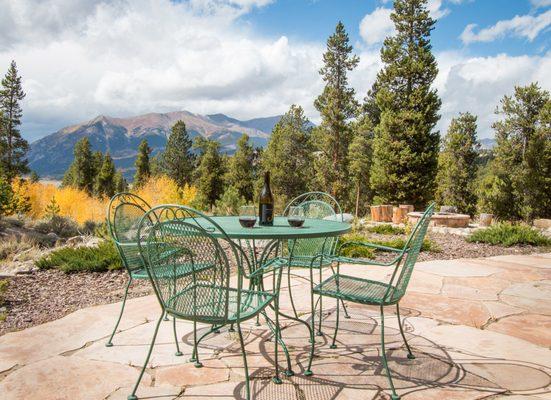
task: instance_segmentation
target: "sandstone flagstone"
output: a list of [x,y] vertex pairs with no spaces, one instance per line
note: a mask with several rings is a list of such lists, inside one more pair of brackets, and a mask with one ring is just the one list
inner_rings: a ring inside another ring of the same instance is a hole
[[505,317],[489,325],[486,329],[502,333],[523,339],[535,344],[549,348],[551,348],[551,316],[536,314],[525,314],[521,315],[516,315]]
[[205,385],[226,381],[229,379],[229,370],[223,362],[217,359],[202,361],[203,368],[196,368],[192,362],[172,367],[160,368],[156,373],[156,384],[167,384],[173,386],[178,386],[182,387],[186,386]]
[[[138,373],[136,369],[121,365],[87,360],[77,357],[69,357],[58,356],[39,361],[17,370],[6,377],[0,384],[0,391],[3,400],[39,399],[44,400],[76,400],[103,399],[122,385],[129,386],[136,381]],[[151,381],[149,375],[144,375],[143,384],[147,386]]]

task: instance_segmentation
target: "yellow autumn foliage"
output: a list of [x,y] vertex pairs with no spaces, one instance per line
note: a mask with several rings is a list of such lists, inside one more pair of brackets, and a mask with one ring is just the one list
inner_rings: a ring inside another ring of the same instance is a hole
[[[94,221],[99,222],[105,220],[109,198],[100,199],[90,196],[84,191],[69,187],[60,188],[54,185],[40,182],[32,183],[28,181],[16,180],[12,184],[14,191],[29,198],[29,202],[31,206],[28,216],[35,219],[44,218],[46,207],[54,197],[60,209],[60,215],[70,218],[81,224],[87,221]],[[192,186],[186,186],[183,190],[179,189],[173,180],[165,176],[158,176],[150,179],[137,193],[153,206],[160,204],[190,204],[195,198],[198,190]]]

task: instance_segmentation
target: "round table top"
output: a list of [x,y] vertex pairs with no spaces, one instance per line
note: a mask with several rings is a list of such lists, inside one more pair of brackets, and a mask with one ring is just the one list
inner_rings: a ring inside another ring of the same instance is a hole
[[[211,217],[226,233],[231,239],[257,239],[261,240],[270,239],[285,239],[316,238],[338,236],[345,234],[351,230],[351,224],[338,221],[318,219],[306,219],[303,226],[299,228],[291,227],[288,223],[286,217],[275,217],[273,226],[259,226],[258,223],[252,228],[245,228],[240,225],[238,216],[218,216],[216,217]],[[215,231],[212,235],[217,236]]]

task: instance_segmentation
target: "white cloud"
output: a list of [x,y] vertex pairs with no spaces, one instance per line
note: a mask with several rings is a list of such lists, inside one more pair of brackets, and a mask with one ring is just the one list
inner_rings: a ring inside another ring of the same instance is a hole
[[442,8],[442,0],[429,0],[427,4],[427,7],[430,13],[432,18],[437,19],[443,18],[443,17],[447,16],[450,12],[451,11],[447,8]]
[[493,137],[491,125],[497,118],[494,112],[495,108],[504,95],[512,93],[515,85],[524,85],[537,81],[541,87],[547,90],[551,90],[551,77],[548,73],[551,68],[551,53],[541,56],[511,56],[504,54],[491,57],[466,57],[454,51],[436,54],[440,72],[435,84],[442,99],[441,119],[438,126],[442,134],[446,132],[451,119],[461,112],[468,111],[478,116],[479,136],[482,138]]
[[476,24],[468,24],[460,36],[463,43],[468,44],[474,42],[490,42],[508,35],[519,37],[523,37],[533,42],[537,35],[551,25],[551,9],[536,16],[525,15],[521,16],[516,15],[513,19],[499,21],[494,25],[490,27],[482,29],[477,33],[475,32]]
[[380,43],[388,36],[393,34],[395,30],[394,28],[394,24],[390,18],[392,10],[388,8],[380,7],[375,9],[372,13],[365,15],[360,24],[360,35],[367,45],[372,45]]
[[535,7],[540,8],[544,7],[551,6],[551,0],[530,0],[530,3]]

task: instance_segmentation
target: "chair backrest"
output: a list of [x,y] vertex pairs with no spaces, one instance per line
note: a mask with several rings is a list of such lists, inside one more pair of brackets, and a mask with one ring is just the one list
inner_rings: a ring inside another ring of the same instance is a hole
[[405,244],[404,249],[405,255],[401,262],[397,266],[391,279],[391,283],[395,288],[392,293],[386,293],[391,296],[385,299],[391,298],[393,301],[398,300],[405,294],[417,259],[422,247],[431,218],[434,212],[435,203],[431,203],[427,208],[422,216],[414,227],[408,239]]
[[142,218],[151,208],[149,204],[142,198],[132,193],[125,192],[114,195],[110,201],[107,212],[107,221],[110,234],[117,248],[122,259],[123,263],[127,270],[131,271],[144,267],[142,262],[137,244],[137,240],[138,226]]
[[[337,200],[327,193],[321,192],[307,192],[291,200],[286,207],[283,213],[284,217],[288,215],[291,206],[297,206],[302,208],[306,218],[319,219],[326,219],[342,221],[343,217],[341,208]],[[330,238],[323,238],[305,239],[297,240],[293,248],[293,257],[312,257],[318,254],[333,254],[337,243],[337,239],[332,237]]]
[[209,323],[223,323],[227,321],[230,300],[230,292],[219,288],[229,288],[230,266],[226,253],[213,233],[225,239],[227,236],[220,226],[207,216],[188,207],[176,205],[162,205],[152,209],[145,214],[139,226],[138,243],[147,271],[161,306],[166,310],[175,310],[181,318]]

